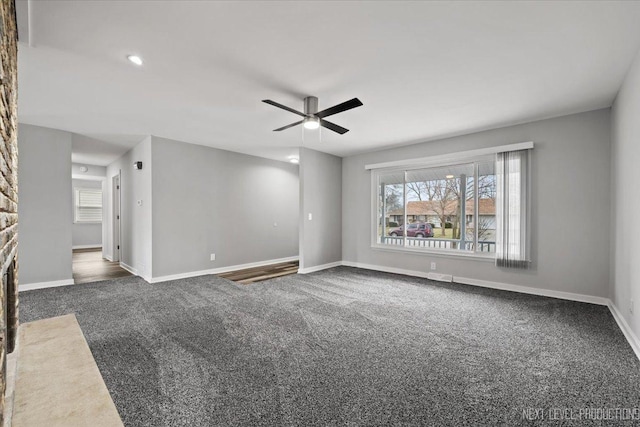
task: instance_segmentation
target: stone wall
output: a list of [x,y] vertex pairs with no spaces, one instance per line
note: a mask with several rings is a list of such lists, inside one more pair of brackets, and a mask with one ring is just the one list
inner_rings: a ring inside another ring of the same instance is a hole
[[15,259],[17,244],[17,163],[17,30],[15,0],[0,0],[0,134],[2,138],[0,142],[0,278],[3,282],[0,291],[0,426],[4,420],[4,397],[6,386],[6,354],[12,352],[15,345],[18,321],[17,263]]

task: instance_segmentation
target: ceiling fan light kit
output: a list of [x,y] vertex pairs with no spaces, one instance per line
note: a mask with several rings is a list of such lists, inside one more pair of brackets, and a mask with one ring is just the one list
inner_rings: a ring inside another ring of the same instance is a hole
[[277,129],[273,131],[280,131],[302,124],[307,129],[317,129],[321,126],[340,134],[348,133],[347,129],[323,119],[326,117],[352,109],[364,105],[357,97],[350,100],[318,112],[318,98],[313,96],[309,96],[304,99],[304,113],[283,105],[271,100],[262,100],[266,103],[304,117],[305,119]]
[[305,119],[304,120],[303,126],[307,129],[313,130],[314,129],[318,129],[320,126],[320,122],[318,118],[313,117],[309,117]]

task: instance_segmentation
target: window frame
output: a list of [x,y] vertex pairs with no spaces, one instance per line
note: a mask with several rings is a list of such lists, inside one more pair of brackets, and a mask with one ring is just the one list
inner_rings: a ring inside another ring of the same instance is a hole
[[405,245],[399,246],[387,245],[378,243],[378,188],[380,175],[391,173],[403,173],[405,177],[404,185],[404,211],[405,237],[407,227],[407,203],[406,172],[413,170],[472,164],[474,169],[474,193],[475,197],[474,204],[474,241],[477,249],[479,203],[477,202],[478,190],[478,162],[495,161],[496,153],[478,153],[474,155],[462,155],[440,160],[426,161],[422,164],[411,162],[403,166],[394,161],[386,164],[395,164],[391,167],[367,168],[371,170],[371,223],[370,232],[372,249],[393,252],[401,252],[451,257],[461,257],[484,261],[495,262],[496,252],[482,252],[458,249],[434,248],[412,248]]
[[[74,187],[73,215],[73,224],[102,224],[104,220],[104,194],[102,188],[78,187]],[[84,220],[78,219],[79,197],[80,191],[100,192],[101,208],[101,221],[94,221]]]

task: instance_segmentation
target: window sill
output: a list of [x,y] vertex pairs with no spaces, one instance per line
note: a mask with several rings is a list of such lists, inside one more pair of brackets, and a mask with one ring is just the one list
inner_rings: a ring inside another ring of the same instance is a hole
[[388,252],[420,254],[434,256],[452,258],[465,258],[470,260],[488,262],[495,262],[495,253],[485,254],[478,253],[467,251],[450,250],[416,249],[405,247],[392,247],[374,244],[370,245],[373,250]]

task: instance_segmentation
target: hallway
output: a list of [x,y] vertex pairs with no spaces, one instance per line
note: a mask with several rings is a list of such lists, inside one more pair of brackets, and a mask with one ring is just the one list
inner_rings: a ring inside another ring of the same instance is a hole
[[101,249],[77,249],[73,251],[73,277],[75,284],[87,283],[118,278],[131,276],[131,273],[121,268],[118,262],[111,262],[103,258]]

